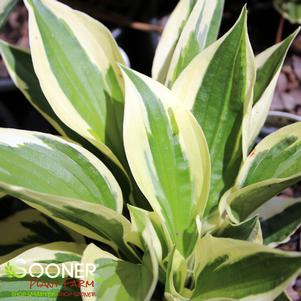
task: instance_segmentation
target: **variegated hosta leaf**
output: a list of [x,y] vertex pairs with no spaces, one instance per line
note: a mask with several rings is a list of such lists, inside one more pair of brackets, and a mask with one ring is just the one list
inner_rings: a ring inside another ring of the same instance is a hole
[[130,215],[134,231],[139,233],[141,244],[146,252],[149,246],[144,241],[150,240],[149,244],[153,250],[157,258],[159,266],[159,278],[161,283],[166,283],[165,292],[171,294],[171,296],[181,296],[176,292],[182,292],[187,274],[187,268],[184,257],[176,250],[165,225],[162,222],[156,212],[149,212],[139,208],[131,206],[129,206]]
[[121,215],[123,207],[122,193],[119,186],[110,171],[93,155],[81,147],[54,136],[40,133],[6,129],[0,129],[0,187],[8,193],[21,199],[31,206],[59,221],[78,232],[92,238],[104,241],[116,248],[126,249],[123,237],[131,232],[129,221]]
[[115,179],[105,165],[92,154],[83,148],[79,146],[52,135],[12,129],[0,128],[0,151],[1,159],[0,182],[2,182],[5,190],[7,186],[17,186],[43,193],[50,195],[54,195],[82,200],[91,203],[101,204],[118,212],[122,211],[123,204],[121,191]]
[[251,117],[249,126],[246,130],[245,128],[247,140],[246,148],[247,147],[246,153],[252,146],[264,123],[268,114],[277,82],[285,57],[290,46],[299,31],[299,29],[280,43],[269,48],[257,56],[255,60],[257,70],[256,73],[256,80],[254,88],[253,108],[251,112]]
[[[96,294],[96,297],[90,298],[83,297],[83,301],[117,301],[121,300],[126,301],[136,301],[140,300],[147,301],[151,300],[154,291],[158,280],[158,263],[156,255],[152,247],[152,237],[150,233],[148,233],[148,229],[145,229],[145,233],[143,235],[147,249],[145,253],[141,264],[136,264],[124,261],[121,260],[111,254],[104,251],[91,244],[88,246],[83,255],[82,262],[85,263],[94,263],[96,266],[96,270],[93,276],[89,276],[88,280],[95,280],[95,285],[94,290]],[[82,292],[91,291],[91,288],[86,288],[82,287]]]
[[[85,248],[85,245],[63,242],[59,242],[38,246],[26,251],[11,260],[0,265],[0,284],[1,288],[0,295],[0,300],[17,300],[22,298],[17,295],[14,298],[14,293],[27,292],[29,293],[34,291],[43,294],[44,298],[39,298],[39,300],[60,300],[55,298],[61,290],[71,293],[77,291],[74,287],[72,288],[69,280],[69,286],[64,285],[64,279],[59,275],[55,279],[51,278],[46,274],[42,274],[37,285],[37,280],[30,276],[29,271],[38,275],[42,272],[38,266],[30,268],[34,263],[39,263],[46,271],[47,264],[56,264],[60,267],[63,262],[65,266],[68,266],[68,270],[71,271],[71,266],[79,263],[81,259],[81,256]],[[46,286],[46,283],[55,283],[51,289],[52,294],[47,298],[50,288]],[[49,274],[56,275],[58,270],[56,268],[48,269]],[[29,295],[22,297],[25,299],[29,299],[34,298]],[[73,300],[78,300],[75,296]]]
[[29,101],[47,120],[62,136],[67,136],[73,140],[81,143],[84,139],[64,124],[56,115],[44,95],[40,87],[39,81],[35,74],[30,53],[25,49],[18,48],[5,42],[0,39],[0,52],[11,77],[15,84]]
[[185,287],[187,279],[191,276],[191,272],[188,267],[184,257],[175,249],[169,254],[168,264],[168,268],[166,274],[165,294],[164,292],[165,298],[169,301],[175,300],[178,301],[185,301],[190,300],[190,295],[191,297],[192,292]]
[[118,182],[122,184],[125,183],[124,186],[128,186],[128,179],[123,168],[116,168],[116,165],[109,160],[104,156],[91,144],[81,136],[72,130],[61,121],[54,112],[41,90],[39,80],[35,74],[30,53],[27,50],[15,47],[5,42],[0,40],[0,52],[11,77],[15,84],[29,101],[56,130],[62,135],[80,144],[104,160],[104,161],[117,178]]
[[160,40],[155,54],[152,71],[152,77],[156,80],[162,83],[165,83],[166,78],[169,66],[176,46],[185,24],[197,0],[180,0],[173,12],[170,16],[168,21],[165,27]]
[[287,242],[290,238],[290,237],[299,227],[301,223],[301,199],[288,198],[282,197],[275,197],[269,201],[259,208],[256,212],[261,218],[261,222],[263,233],[264,243],[272,247],[274,247],[281,243]]
[[118,48],[109,31],[102,25],[95,20],[80,12],[71,9],[65,5],[53,0],[25,0],[29,13],[29,28],[31,51],[35,71],[39,79],[43,92],[57,116],[68,126],[93,144],[111,158],[117,160],[113,153],[121,160],[124,159],[122,139],[123,102],[121,75],[117,63],[123,60]]
[[[135,261],[137,260],[137,256],[128,244],[129,243],[139,246],[139,241],[138,236],[134,233],[132,231],[130,222],[121,214],[111,209],[99,204],[94,204],[72,199],[50,196],[46,196],[42,197],[41,194],[30,191],[22,191],[23,195],[27,195],[30,197],[23,197],[23,201],[25,198],[25,203],[33,207],[61,223],[67,226],[75,231],[93,239],[101,241],[112,247],[122,257]],[[18,196],[18,193],[14,194]]]
[[261,244],[263,243],[262,232],[260,223],[259,219],[256,215],[255,217],[249,219],[239,224],[234,224],[229,221],[226,221],[224,225],[219,229],[213,233],[213,236],[217,237],[230,238],[239,240],[248,241]]
[[269,48],[263,52],[258,55],[255,59],[257,70],[255,87],[254,88],[254,97],[253,101],[254,105],[258,102],[261,101],[263,96],[266,96],[267,90],[272,83],[272,88],[269,94],[271,94],[275,87],[280,70],[288,50],[295,37],[296,37],[300,30],[298,28],[297,30],[281,42]]
[[130,167],[136,181],[153,208],[166,225],[174,242],[181,253],[187,255],[192,249],[198,236],[196,219],[198,215],[202,215],[206,204],[209,189],[210,167],[209,155],[205,138],[201,129],[189,111],[182,107],[176,107],[177,100],[167,88],[153,80],[124,67],[126,105],[125,106],[124,133],[124,140],[126,152]]
[[292,252],[283,252],[253,243],[230,239],[222,238],[214,238],[208,235],[200,240],[197,246],[196,253],[196,264],[195,268],[196,282],[195,289],[191,300],[196,301],[211,300],[220,300],[273,301],[288,285],[298,274],[301,269],[301,258],[300,254]]
[[[71,242],[74,241],[81,244],[85,244],[85,239],[80,235],[58,224],[54,221],[36,210],[30,209],[26,209],[15,214],[5,219],[0,221],[0,263],[3,263],[4,255],[10,255],[5,257],[10,259],[35,245],[61,241]],[[9,229],[9,236],[7,232]]]
[[232,186],[236,176],[242,160],[242,124],[245,116],[251,108],[253,83],[255,79],[255,69],[253,53],[249,43],[246,24],[247,16],[246,8],[244,9],[239,19],[232,29],[224,36],[211,46],[199,54],[182,73],[174,85],[173,91],[177,96],[191,110],[204,131],[210,152],[212,169],[210,196],[206,210],[207,215],[218,205],[220,197],[225,190]]
[[146,232],[151,236],[152,242],[152,247],[158,259],[158,261],[162,268],[165,269],[162,262],[169,254],[173,250],[174,246],[165,225],[162,222],[158,215],[154,212],[150,212],[137,207],[132,206],[128,206],[130,214],[132,226],[134,231],[138,233],[140,238],[140,245],[146,247],[144,243]]
[[5,23],[10,13],[15,6],[17,4],[18,0],[1,0],[0,5],[0,30]]
[[171,87],[185,67],[205,48],[215,41],[218,35],[224,4],[224,0],[198,0],[195,5],[184,27],[174,51],[170,64],[165,84],[170,87]]
[[244,163],[234,186],[229,192],[227,199],[228,207],[228,213],[233,221],[239,222],[244,220],[254,212],[258,208],[271,198],[276,195],[284,189],[292,185],[301,179],[301,123],[295,123],[295,124],[287,126],[270,135],[261,141],[255,148]]

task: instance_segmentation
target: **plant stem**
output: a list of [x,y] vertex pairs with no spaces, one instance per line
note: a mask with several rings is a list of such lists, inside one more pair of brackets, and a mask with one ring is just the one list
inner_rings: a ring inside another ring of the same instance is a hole
[[281,42],[283,35],[285,20],[283,16],[281,16],[280,19],[277,32],[276,39],[276,43],[277,43]]

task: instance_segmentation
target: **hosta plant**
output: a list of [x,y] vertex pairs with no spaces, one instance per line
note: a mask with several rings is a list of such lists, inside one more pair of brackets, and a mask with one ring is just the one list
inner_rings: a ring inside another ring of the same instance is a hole
[[151,78],[125,66],[118,48],[109,31],[97,21],[54,0],[25,0],[29,15],[30,51],[16,48],[2,41],[0,45],[1,53],[13,80],[31,103],[53,126],[61,136],[4,128],[0,129],[0,186],[2,195],[8,194],[21,200],[32,208],[17,213],[1,223],[1,260],[0,297],[7,297],[11,291],[26,289],[28,278],[16,278],[15,259],[27,259],[27,263],[78,263],[95,264],[96,272],[88,274],[88,281],[94,281],[95,296],[91,298],[84,294],[89,288],[82,287],[83,300],[126,301],[162,300],[175,301],[230,300],[259,301],[290,300],[284,291],[301,270],[301,254],[281,251],[272,248],[288,239],[301,222],[301,202],[296,199],[287,200],[276,196],[283,190],[301,180],[301,123],[296,123],[283,128],[260,141],[256,140],[267,115],[278,76],[287,51],[297,32],[255,57],[248,38],[246,7],[234,25],[223,37],[217,39],[223,8],[223,0],[181,0],[171,16],[162,36],[155,56]]

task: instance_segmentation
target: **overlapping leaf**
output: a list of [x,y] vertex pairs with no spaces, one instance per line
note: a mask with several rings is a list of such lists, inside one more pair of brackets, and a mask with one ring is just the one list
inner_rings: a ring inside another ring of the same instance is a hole
[[165,293],[164,294],[166,300],[171,301],[176,301],[174,300],[181,301],[190,300],[191,293],[193,292],[185,287],[187,279],[190,277],[187,263],[184,257],[175,249],[170,253],[168,260],[168,267],[166,273]]
[[299,29],[283,41],[266,50],[257,56],[255,60],[257,70],[256,71],[256,80],[254,88],[253,108],[251,114],[250,122],[248,128],[244,129],[246,132],[247,141],[245,146],[247,149],[245,150],[246,154],[254,142],[262,127],[263,126],[269,111],[274,92],[284,59],[291,44],[299,31]]
[[262,206],[255,212],[260,216],[261,220],[262,229],[263,233],[264,243],[272,247],[274,247],[281,243],[287,242],[290,238],[290,237],[299,227],[301,223],[301,199],[296,198],[275,197],[266,203]]
[[[72,242],[74,241],[81,244],[85,244],[85,239],[80,235],[58,224],[54,221],[40,213],[39,211],[31,209],[26,209],[15,214],[5,219],[0,221],[0,254],[1,256],[0,263],[12,258],[38,244],[42,244],[60,241]],[[6,233],[9,229],[9,235]]]
[[29,12],[29,29],[31,50],[34,68],[43,91],[53,110],[62,121],[73,130],[88,140],[108,156],[117,162],[116,155],[119,160],[124,160],[124,154],[122,140],[123,100],[121,75],[116,62],[124,62],[117,46],[110,33],[102,24],[84,14],[74,10],[54,0],[27,0],[26,4]]
[[8,193],[21,199],[31,206],[54,218],[82,234],[92,238],[105,241],[115,248],[125,248],[123,237],[130,231],[130,223],[121,214],[123,207],[122,193],[119,186],[109,170],[93,155],[81,147],[77,145],[51,135],[10,129],[0,129],[0,187]]
[[253,54],[248,39],[246,19],[246,10],[244,9],[239,19],[232,29],[224,36],[211,46],[199,54],[182,73],[172,90],[184,104],[191,110],[204,131],[210,152],[212,169],[210,196],[207,206],[206,213],[210,213],[217,205],[222,194],[226,190],[233,184],[242,160],[243,153],[242,146],[242,124],[250,109],[251,109],[253,84],[255,79],[255,67]]
[[0,52],[10,76],[18,88],[30,102],[47,120],[61,135],[66,136],[73,140],[81,143],[84,139],[64,124],[56,115],[44,95],[40,87],[39,81],[35,74],[30,53],[28,50],[19,48],[0,40]]
[[286,188],[301,180],[301,123],[295,123],[294,125],[287,126],[268,136],[258,144],[249,156],[243,165],[235,185],[231,190],[227,200],[228,206],[228,212],[233,220],[238,221],[242,221],[254,212],[258,208],[271,198]]
[[262,235],[261,225],[260,224],[259,219],[256,215],[255,217],[249,219],[239,224],[233,224],[229,221],[225,221],[224,225],[214,232],[213,235],[217,237],[230,238],[240,240],[248,241],[256,243],[262,244],[263,240]]
[[[129,206],[129,209],[133,231],[139,234],[140,241],[140,245],[146,249],[147,252],[148,247],[145,243],[146,239],[152,239],[152,250],[153,248],[156,255],[158,263],[164,268],[162,261],[169,254],[173,247],[173,244],[170,238],[167,230],[165,225],[161,223],[160,219],[155,212],[150,212],[133,206]],[[146,237],[148,234],[149,238]]]
[[155,211],[166,225],[173,240],[182,254],[189,254],[198,236],[196,221],[197,216],[203,214],[206,204],[209,187],[210,163],[206,141],[201,129],[190,112],[181,107],[174,107],[177,101],[171,92],[162,85],[142,75],[128,69],[124,69],[126,97],[124,128],[124,140],[126,152],[130,167],[137,183]]
[[162,83],[165,82],[169,66],[176,46],[183,29],[192,10],[195,4],[196,0],[180,0],[178,4],[170,16],[168,21],[165,27],[156,50],[153,64],[152,73],[153,78],[157,80]]
[[[158,260],[152,246],[153,240],[153,236],[148,231],[150,224],[143,232],[143,236],[145,245],[145,253],[141,264],[136,264],[120,260],[111,254],[101,250],[92,244],[88,246],[83,255],[82,262],[85,263],[94,263],[96,266],[96,272],[87,279],[90,280],[95,280],[95,285],[94,290],[97,296],[93,298],[87,297],[82,299],[85,301],[100,301],[104,300],[109,301],[117,301],[121,300],[128,301],[133,301],[142,300],[147,301],[151,300],[154,291],[158,280]],[[84,288],[83,286],[82,291],[84,292],[89,290],[89,288]]]
[[283,252],[248,242],[223,238],[214,238],[210,236],[206,236],[200,240],[196,253],[196,267],[195,271],[196,279],[196,284],[192,299],[194,301],[211,300],[240,300],[273,301],[299,273],[301,269],[301,258],[300,254]]
[[[120,183],[126,187],[128,185],[128,179],[123,168],[119,163],[115,161],[120,168],[116,168],[116,165],[109,160],[89,142],[77,133],[64,124],[56,115],[42,92],[39,81],[34,71],[31,55],[28,50],[12,46],[12,45],[0,40],[0,52],[11,77],[15,84],[29,101],[42,115],[61,135],[78,143],[95,154],[104,161],[114,174],[118,181]],[[129,189],[129,187],[125,188]]]
[[180,36],[174,51],[170,64],[165,82],[167,86],[171,87],[180,74],[193,59],[196,56],[205,48],[215,41],[218,35],[224,4],[224,0],[198,0],[194,6],[192,11],[186,23]]

